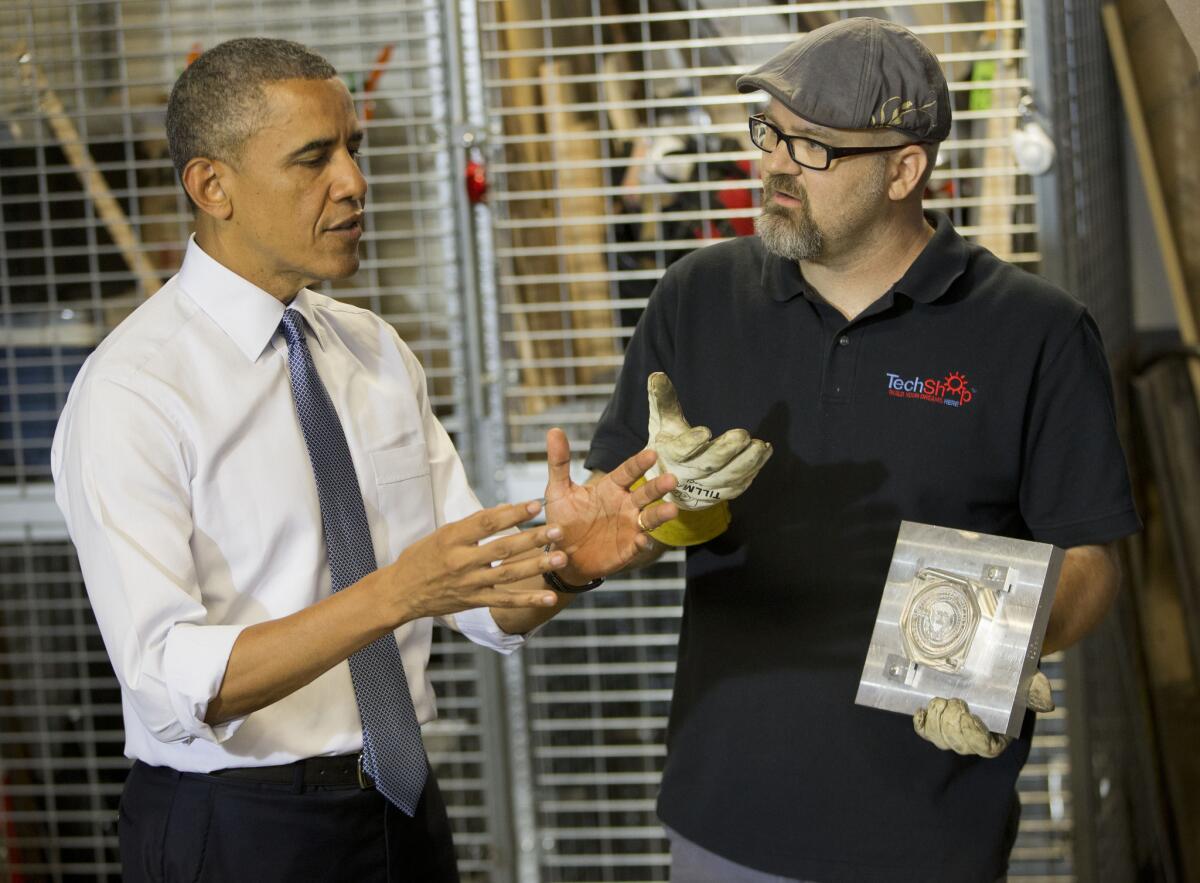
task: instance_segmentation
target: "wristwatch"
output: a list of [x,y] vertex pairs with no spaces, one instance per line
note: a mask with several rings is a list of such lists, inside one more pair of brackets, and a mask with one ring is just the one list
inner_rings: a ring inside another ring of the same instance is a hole
[[[564,582],[555,571],[547,571],[543,573],[543,581],[551,588],[557,592],[573,594],[580,594],[595,589],[605,581],[604,577],[597,578],[579,586],[572,585]],[[543,549],[547,553],[551,551],[551,545],[547,544]]]
[[578,594],[586,592],[596,588],[604,582],[604,578],[599,578],[592,580],[585,584],[580,586],[576,586],[565,583],[554,571],[545,571],[543,575],[544,582],[551,588],[557,592],[574,594]]
[[998,600],[994,589],[952,573],[933,568],[922,568],[914,577],[900,620],[901,635],[907,657],[913,662],[952,674],[961,670],[982,620],[991,620],[996,613]]

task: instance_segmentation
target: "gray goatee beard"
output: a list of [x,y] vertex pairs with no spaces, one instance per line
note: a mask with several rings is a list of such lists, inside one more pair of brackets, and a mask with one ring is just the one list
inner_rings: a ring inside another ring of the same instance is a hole
[[812,219],[806,194],[802,192],[793,194],[786,190],[781,191],[801,200],[801,206],[792,211],[770,201],[770,197],[778,188],[773,187],[769,178],[764,187],[764,202],[761,213],[754,221],[755,231],[768,252],[790,261],[808,261],[820,257],[824,250],[824,238]]

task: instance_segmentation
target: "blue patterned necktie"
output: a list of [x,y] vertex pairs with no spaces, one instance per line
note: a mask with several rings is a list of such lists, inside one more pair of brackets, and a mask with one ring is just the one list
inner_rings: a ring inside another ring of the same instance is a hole
[[[288,361],[292,393],[315,477],[334,593],[376,570],[376,560],[362,498],[346,438],[332,402],[312,360],[305,338],[304,318],[296,309],[285,309],[280,328],[288,344]],[[348,658],[363,731],[363,768],[372,778],[379,792],[409,816],[414,815],[427,777],[427,759],[395,636],[390,631]]]

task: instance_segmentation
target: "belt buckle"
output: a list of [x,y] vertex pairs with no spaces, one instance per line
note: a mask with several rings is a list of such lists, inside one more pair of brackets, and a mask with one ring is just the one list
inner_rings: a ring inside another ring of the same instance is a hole
[[374,789],[374,783],[370,776],[365,773],[363,762],[363,755],[360,751],[356,758],[356,771],[358,784],[361,790]]

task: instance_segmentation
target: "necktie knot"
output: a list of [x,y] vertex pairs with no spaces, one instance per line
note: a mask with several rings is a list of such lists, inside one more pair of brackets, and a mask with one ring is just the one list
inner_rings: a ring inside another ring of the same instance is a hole
[[299,311],[289,307],[284,312],[280,324],[280,329],[285,338],[289,348],[297,344],[305,345],[304,317]]

